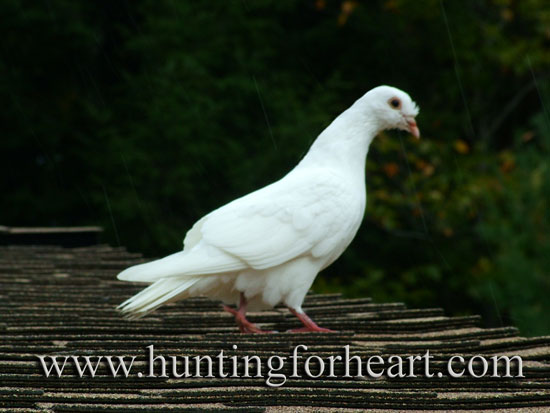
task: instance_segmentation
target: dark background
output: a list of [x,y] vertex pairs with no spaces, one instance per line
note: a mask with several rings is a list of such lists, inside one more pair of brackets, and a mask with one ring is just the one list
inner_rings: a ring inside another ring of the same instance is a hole
[[0,224],[13,226],[100,225],[106,228],[105,241],[153,257],[179,251],[186,231],[201,216],[224,203],[278,179],[297,163],[311,142],[332,119],[373,86],[389,84],[406,90],[421,107],[418,122],[423,138],[418,142],[402,132],[382,134],[371,146],[367,167],[368,205],[364,223],[354,243],[339,261],[320,275],[315,284],[316,291],[341,291],[350,296],[372,296],[376,301],[402,300],[412,307],[442,306],[450,314],[482,314],[487,325],[517,325],[525,335],[550,333],[550,224],[549,217],[550,177],[549,65],[550,61],[550,3],[544,0],[438,1],[389,0],[383,1],[213,1],[191,2],[160,0],[112,1],[5,1],[0,2],[2,29],[0,60],[2,185]]

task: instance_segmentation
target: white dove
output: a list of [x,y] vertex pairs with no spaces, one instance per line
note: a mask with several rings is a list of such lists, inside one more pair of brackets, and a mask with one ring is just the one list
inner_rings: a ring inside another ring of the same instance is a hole
[[139,318],[167,303],[194,296],[205,296],[238,306],[237,310],[224,304],[224,309],[234,315],[241,332],[248,333],[266,333],[247,319],[245,310],[271,308],[282,302],[305,326],[294,331],[332,331],[318,326],[302,309],[303,300],[318,273],[336,260],[352,241],[361,223],[366,205],[365,164],[370,143],[380,131],[388,129],[406,130],[418,138],[420,134],[415,121],[418,109],[407,93],[389,86],[379,86],[369,91],[339,116],[320,134],[299,164],[280,180],[216,209],[196,222],[186,235],[183,250],[158,260],[128,268],[118,275],[119,280],[152,283],[149,287],[122,303],[118,308],[131,318]]

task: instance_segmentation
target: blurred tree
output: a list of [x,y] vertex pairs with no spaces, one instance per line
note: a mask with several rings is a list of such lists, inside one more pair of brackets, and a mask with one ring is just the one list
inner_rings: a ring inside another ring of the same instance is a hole
[[422,7],[412,0],[336,1],[175,2],[164,0],[73,2],[62,0],[35,3],[7,0],[0,4],[3,32],[0,65],[2,97],[2,179],[1,222],[7,225],[46,225],[101,224],[107,229],[106,240],[155,257],[179,249],[186,230],[202,215],[232,199],[277,179],[296,164],[312,140],[331,120],[367,90],[379,84],[392,84],[409,92],[422,108],[418,121],[424,136],[419,143],[401,133],[386,133],[373,143],[367,168],[368,206],[365,222],[350,250],[317,280],[316,289],[343,291],[350,295],[371,295],[378,300],[404,300],[412,306],[443,306],[449,313],[482,313],[490,325],[516,324],[527,334],[549,333],[549,227],[546,203],[550,197],[548,161],[550,146],[548,99],[550,5],[545,0],[468,2],[430,0]]

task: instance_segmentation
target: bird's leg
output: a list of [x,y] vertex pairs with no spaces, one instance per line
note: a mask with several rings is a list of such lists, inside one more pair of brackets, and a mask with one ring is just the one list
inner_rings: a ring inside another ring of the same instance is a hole
[[320,327],[304,312],[299,312],[292,308],[288,307],[291,313],[295,315],[304,325],[304,327],[295,329],[289,330],[289,332],[334,332],[336,331],[325,328]]
[[242,334],[243,333],[272,333],[273,331],[262,330],[258,327],[246,319],[246,312],[247,302],[246,298],[241,291],[240,298],[239,308],[236,310],[226,305],[223,306],[224,310],[234,315],[237,323]]

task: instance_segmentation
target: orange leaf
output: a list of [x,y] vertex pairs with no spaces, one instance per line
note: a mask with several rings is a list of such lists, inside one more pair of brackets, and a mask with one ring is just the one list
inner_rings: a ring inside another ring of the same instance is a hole
[[383,169],[387,176],[391,178],[397,174],[398,174],[399,170],[399,166],[395,163],[393,162],[392,162],[385,164],[383,167]]
[[465,154],[469,153],[470,149],[468,143],[461,139],[459,139],[454,142],[454,148],[457,152],[461,154]]
[[501,164],[500,167],[501,171],[505,173],[509,172],[513,170],[515,166],[515,162],[514,159],[510,158],[506,158]]

